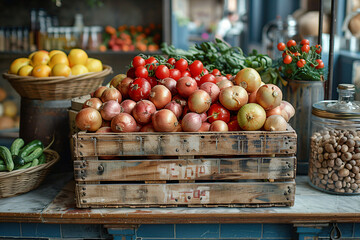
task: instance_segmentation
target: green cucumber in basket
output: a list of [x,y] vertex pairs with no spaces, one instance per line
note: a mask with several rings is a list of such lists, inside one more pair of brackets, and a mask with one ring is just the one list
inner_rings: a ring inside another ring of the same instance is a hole
[[39,165],[42,164],[46,163],[46,157],[44,153],[42,153],[39,158]]
[[14,140],[10,148],[10,153],[11,151],[12,156],[16,156],[18,155],[20,150],[24,145],[24,140],[22,138],[18,138]]
[[22,157],[24,159],[25,163],[27,163],[33,161],[35,159],[39,158],[43,152],[43,148],[38,146],[38,147],[35,148],[29,155]]
[[16,155],[11,156],[13,157],[13,161],[15,166],[22,166],[26,163],[25,162],[23,158],[20,157],[22,156]]
[[0,146],[0,158],[1,158],[5,161],[5,165],[6,165],[8,171],[12,171],[14,168],[14,162],[13,162],[10,150],[6,147],[4,146]]
[[0,164],[0,173],[2,171],[6,171],[7,169],[6,165],[2,164]]
[[31,154],[35,149],[39,147],[43,149],[44,148],[43,143],[39,140],[34,140],[32,141],[26,145],[20,150],[19,155],[23,158]]
[[31,163],[31,167],[37,166],[39,163],[39,159],[35,158]]
[[28,162],[30,163],[26,163],[25,165],[17,167],[16,170],[25,169],[29,168],[30,166],[31,168],[32,162]]

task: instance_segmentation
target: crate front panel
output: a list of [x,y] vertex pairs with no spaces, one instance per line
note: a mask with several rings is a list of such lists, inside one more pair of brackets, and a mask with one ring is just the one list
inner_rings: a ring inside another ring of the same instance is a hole
[[265,131],[216,133],[212,132],[200,133],[145,133],[123,133],[119,134],[113,133],[108,133],[100,134],[80,132],[77,134],[73,135],[75,147],[75,157],[79,158],[83,157],[98,156],[188,156],[192,155],[196,156],[223,155],[249,155],[290,154],[296,154],[296,149],[297,137],[295,131],[291,129],[288,131],[275,132]]
[[142,181],[153,180],[151,181],[162,180],[170,181],[177,180],[222,180],[245,179],[293,179],[295,176],[296,157],[267,157],[237,158],[212,158],[190,159],[150,159],[128,160],[79,160],[74,162],[75,180],[80,182],[93,181]]
[[150,206],[187,206],[192,205],[209,206],[213,205],[230,206],[234,205],[259,206],[271,206],[275,205],[292,206],[294,202],[295,194],[295,180],[284,182],[242,182],[190,183],[150,184],[84,184],[76,183],[77,207],[126,207],[131,206],[135,207]]

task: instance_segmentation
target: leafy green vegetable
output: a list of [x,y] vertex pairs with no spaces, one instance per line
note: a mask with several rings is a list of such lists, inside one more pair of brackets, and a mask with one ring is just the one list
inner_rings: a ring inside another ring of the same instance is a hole
[[188,50],[178,49],[171,45],[170,46],[166,43],[161,44],[161,51],[169,57],[173,57],[177,60],[181,58],[188,60],[189,64],[195,60],[200,60],[206,68],[210,71],[216,68],[216,69],[220,70],[223,75],[228,74],[234,75],[239,71],[244,68],[250,67],[256,69],[264,80],[263,81],[267,83],[276,83],[278,78],[278,71],[274,68],[272,59],[268,55],[259,54],[254,50],[246,57],[240,47],[231,47],[223,41],[217,38],[214,42],[205,42],[191,46]]

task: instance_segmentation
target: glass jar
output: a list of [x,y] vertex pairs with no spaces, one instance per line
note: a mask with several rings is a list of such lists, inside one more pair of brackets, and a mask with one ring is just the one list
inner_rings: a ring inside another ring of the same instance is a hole
[[359,102],[354,101],[355,86],[351,84],[340,84],[337,89],[339,96],[338,100],[329,100],[323,101],[313,104],[312,109],[312,135],[310,139],[310,151],[309,170],[308,172],[310,183],[313,187],[328,193],[349,195],[354,194],[360,194],[360,106]]

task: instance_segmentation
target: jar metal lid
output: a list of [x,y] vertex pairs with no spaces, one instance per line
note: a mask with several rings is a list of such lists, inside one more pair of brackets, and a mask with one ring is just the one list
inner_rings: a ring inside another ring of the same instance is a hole
[[336,100],[324,100],[326,101],[321,101],[313,104],[312,107],[312,114],[316,116],[325,118],[334,119],[352,119],[359,120],[360,122],[360,111],[359,109],[352,111],[342,111],[328,107],[329,104],[329,106],[333,105],[338,101]]

